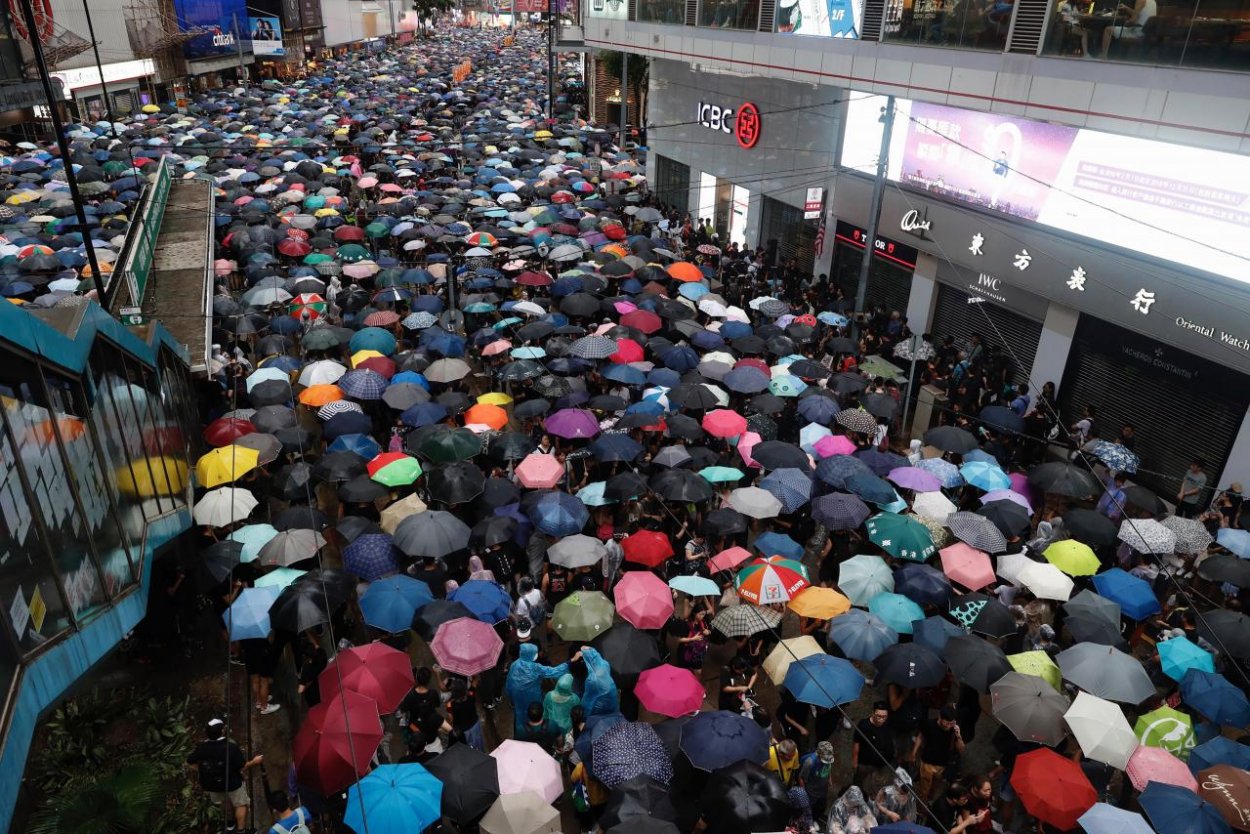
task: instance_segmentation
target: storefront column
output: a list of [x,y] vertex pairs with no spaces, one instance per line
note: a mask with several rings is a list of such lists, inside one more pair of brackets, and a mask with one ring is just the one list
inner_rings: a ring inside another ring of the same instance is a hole
[[937,283],[936,279],[938,262],[937,258],[929,253],[919,252],[917,256],[906,313],[909,328],[915,333],[928,332],[937,298]]
[[1065,371],[1080,313],[1074,309],[1052,302],[1048,306],[1032,368],[1029,375],[1031,395],[1035,395],[1046,382],[1052,382],[1058,387]]
[[1250,482],[1250,409],[1243,420],[1230,452],[1218,483],[1219,489],[1226,489],[1230,484],[1235,482],[1239,483],[1245,488],[1246,484]]

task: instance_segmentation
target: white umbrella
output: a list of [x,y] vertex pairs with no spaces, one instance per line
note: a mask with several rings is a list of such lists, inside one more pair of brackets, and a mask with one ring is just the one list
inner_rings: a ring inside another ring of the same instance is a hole
[[780,501],[771,493],[759,487],[742,487],[732,491],[729,497],[730,506],[735,510],[749,517],[759,519],[776,517],[782,512],[783,507]]
[[598,564],[606,554],[606,547],[597,539],[581,533],[565,537],[549,547],[546,554],[552,563],[572,569]]
[[1152,519],[1127,519],[1121,524],[1118,539],[1140,553],[1172,554],[1176,547],[1176,534],[1159,522]]
[[949,517],[957,511],[956,505],[940,492],[926,492],[917,495],[913,503],[913,511],[917,514],[945,524]]
[[1023,553],[1004,554],[996,557],[996,571],[997,575],[1016,586],[1022,585],[1020,574],[1030,566],[1038,563]]
[[1104,763],[1121,770],[1125,769],[1132,754],[1139,744],[1137,738],[1119,706],[1111,702],[1085,692],[1079,692],[1064,717],[1086,758]]
[[197,523],[212,527],[222,527],[247,518],[258,503],[252,493],[245,489],[234,487],[223,487],[206,493],[194,507],[193,516]]
[[1074,581],[1051,563],[1029,562],[1017,575],[1017,582],[1027,588],[1038,598],[1065,601],[1069,599],[1074,589]]
[[301,370],[298,381],[302,385],[308,387],[321,384],[333,384],[346,373],[346,369],[341,363],[331,360],[321,360],[309,364]]

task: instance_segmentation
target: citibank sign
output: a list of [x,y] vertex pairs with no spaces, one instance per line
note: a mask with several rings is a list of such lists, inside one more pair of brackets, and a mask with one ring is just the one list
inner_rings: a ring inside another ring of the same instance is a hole
[[696,121],[700,125],[709,129],[733,135],[741,148],[750,149],[758,142],[762,131],[762,123],[758,108],[752,103],[744,103],[736,109],[702,102],[697,103]]

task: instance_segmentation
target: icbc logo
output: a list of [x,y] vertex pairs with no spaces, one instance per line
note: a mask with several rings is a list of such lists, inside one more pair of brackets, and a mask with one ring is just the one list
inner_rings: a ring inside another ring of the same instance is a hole
[[735,128],[735,137],[739,145],[745,149],[750,149],[758,142],[761,132],[761,121],[759,111],[753,103],[744,103],[738,110]]

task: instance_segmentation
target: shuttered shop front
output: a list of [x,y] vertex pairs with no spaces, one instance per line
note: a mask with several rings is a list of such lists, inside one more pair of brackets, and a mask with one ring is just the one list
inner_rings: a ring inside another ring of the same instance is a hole
[[1103,438],[1114,439],[1125,422],[1135,425],[1141,471],[1133,476],[1134,481],[1158,491],[1165,499],[1173,500],[1179,488],[1180,479],[1193,457],[1205,459],[1209,485],[1217,482],[1250,403],[1250,377],[1215,363],[1096,318],[1082,314],[1077,327],[1059,395],[1061,414],[1067,424],[1076,421],[1087,404],[1097,407],[1096,429]]
[[[948,336],[953,336],[958,347],[966,352],[973,334],[979,335],[984,346],[1002,350],[1011,363],[1013,382],[1020,384],[1028,382],[1041,335],[1045,302],[1030,296],[1027,300],[1017,297],[1011,300],[1022,302],[1022,310],[1012,309],[990,301],[972,289],[940,283],[932,324],[928,329],[938,343]],[[1041,303],[1041,312],[1035,309],[1037,303]],[[1036,387],[1040,387],[1044,380],[1037,380]]]
[[814,244],[818,223],[815,219],[805,220],[801,209],[769,197],[764,197],[762,201],[762,215],[759,239],[762,245],[773,239],[778,240],[778,256],[782,264],[794,257],[801,271],[808,273],[812,271],[815,258]]
[[[870,271],[864,306],[869,312],[880,306],[889,311],[907,311],[918,252],[915,248],[878,236]],[[866,235],[864,229],[842,221],[836,223],[835,238],[836,246],[831,278],[835,285],[841,287],[850,301],[855,300]]]

